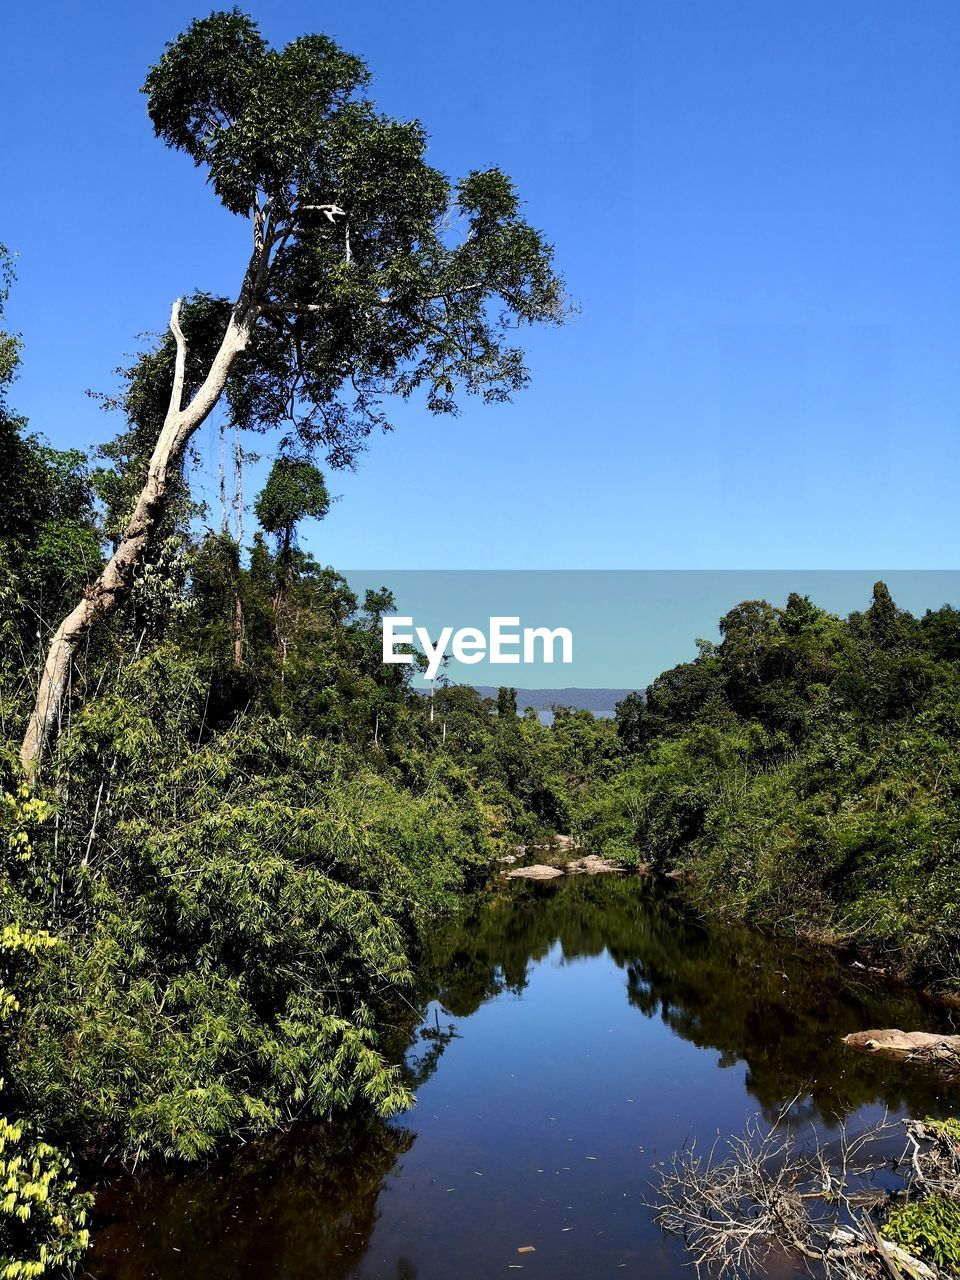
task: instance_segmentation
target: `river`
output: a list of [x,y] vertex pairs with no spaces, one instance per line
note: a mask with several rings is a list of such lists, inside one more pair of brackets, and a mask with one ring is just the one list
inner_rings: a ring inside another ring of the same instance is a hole
[[659,1280],[691,1275],[680,1242],[659,1233],[648,1204],[655,1165],[692,1139],[708,1145],[758,1112],[771,1119],[793,1098],[793,1121],[835,1134],[839,1117],[950,1114],[958,1099],[909,1068],[854,1054],[838,1042],[849,1031],[881,1026],[952,1032],[950,1012],[841,961],[837,956],[697,919],[680,890],[648,878],[606,876],[539,883],[511,882],[469,900],[459,918],[438,929],[422,962],[419,996],[397,1026],[393,1048],[416,1084],[417,1106],[394,1122],[301,1127],[196,1171],[163,1171],[119,1179],[100,1192],[95,1243],[86,1274],[100,1280],[241,1280],[479,1280],[502,1275],[570,1280],[623,1275]]

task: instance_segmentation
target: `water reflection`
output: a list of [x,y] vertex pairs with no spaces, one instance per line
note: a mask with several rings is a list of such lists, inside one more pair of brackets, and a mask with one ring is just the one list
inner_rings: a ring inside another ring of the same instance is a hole
[[454,1016],[465,1017],[505,990],[521,994],[535,965],[558,943],[565,962],[607,954],[625,972],[627,1001],[648,1017],[658,1017],[680,1037],[701,1048],[719,1051],[719,1065],[747,1064],[746,1084],[761,1110],[773,1117],[790,1097],[809,1093],[810,1111],[826,1123],[868,1103],[927,1113],[940,1105],[938,1083],[911,1069],[852,1053],[839,1042],[848,1032],[879,1026],[955,1032],[950,1013],[937,1004],[850,965],[832,951],[762,936],[734,925],[705,922],[690,910],[681,890],[651,879],[604,877],[543,883],[527,882],[495,898],[477,898],[456,923],[437,936],[430,953],[423,990]]
[[[123,1179],[104,1190],[90,1275],[102,1280],[165,1280],[174,1277],[397,1280],[485,1277],[509,1264],[563,1280],[624,1268],[624,1273],[668,1278],[685,1274],[679,1249],[658,1235],[642,1205],[651,1162],[696,1134],[740,1127],[744,1113],[759,1107],[773,1115],[792,1096],[823,1127],[850,1110],[876,1104],[924,1115],[945,1110],[935,1083],[900,1066],[849,1053],[838,1041],[849,1030],[878,1025],[946,1029],[943,1011],[843,966],[836,957],[700,921],[685,907],[681,893],[648,880],[605,878],[507,885],[469,901],[459,919],[436,933],[422,960],[416,1019],[399,1020],[392,1050],[419,1091],[419,1107],[402,1123],[313,1127],[248,1147],[212,1167]],[[517,1256],[516,1248],[529,1240],[538,1252]]]
[[[336,1280],[351,1276],[376,1224],[378,1199],[385,1177],[415,1140],[410,1129],[376,1123],[348,1122],[335,1128],[308,1126],[246,1147],[228,1159],[184,1173],[182,1169],[135,1178],[122,1178],[104,1188],[97,1201],[99,1226],[91,1274],[100,1277],[135,1278],[184,1276],[239,1277],[325,1277]],[[411,1280],[417,1272],[405,1259],[397,1259],[395,1275]]]

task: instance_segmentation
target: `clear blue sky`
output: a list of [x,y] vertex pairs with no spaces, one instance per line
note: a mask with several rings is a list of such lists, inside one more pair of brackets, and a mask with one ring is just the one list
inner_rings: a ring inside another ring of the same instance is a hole
[[[321,29],[369,60],[383,109],[427,124],[434,162],[451,174],[498,162],[516,178],[533,221],[548,231],[581,313],[564,329],[532,336],[533,386],[507,407],[469,406],[457,422],[433,420],[418,407],[397,413],[398,432],[375,440],[357,473],[332,479],[343,500],[304,539],[323,562],[372,567],[955,567],[960,507],[960,5],[814,0],[595,0],[591,3],[488,0],[483,6],[361,0],[351,6],[252,1],[248,7],[273,42]],[[247,227],[221,210],[192,165],[154,140],[138,85],[167,40],[207,7],[194,3],[35,3],[7,6],[1,60],[5,194],[0,237],[21,255],[10,319],[26,338],[25,366],[12,402],[57,444],[86,445],[115,429],[83,392],[112,387],[111,372],[143,331],[162,328],[173,296],[197,288],[234,294],[246,249]],[[206,428],[199,453],[212,468],[216,442]]]

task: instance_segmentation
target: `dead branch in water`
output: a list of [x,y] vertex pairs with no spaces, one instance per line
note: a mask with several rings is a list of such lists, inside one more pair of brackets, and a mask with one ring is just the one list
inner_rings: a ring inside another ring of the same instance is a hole
[[890,1143],[901,1124],[884,1120],[852,1134],[843,1123],[838,1137],[827,1142],[811,1127],[809,1140],[802,1145],[786,1120],[795,1098],[768,1128],[759,1115],[750,1119],[743,1134],[729,1138],[720,1154],[716,1145],[704,1156],[691,1145],[658,1171],[657,1198],[653,1205],[660,1228],[683,1237],[699,1274],[703,1268],[720,1277],[754,1277],[763,1272],[765,1262],[775,1253],[793,1252],[827,1280],[934,1280],[941,1273],[880,1236],[869,1213],[891,1203],[892,1193],[875,1185],[874,1176],[881,1167],[900,1169],[903,1184],[898,1194],[939,1191],[956,1197],[960,1183],[960,1161],[950,1141],[912,1120],[907,1124],[908,1148],[899,1160],[891,1160]]

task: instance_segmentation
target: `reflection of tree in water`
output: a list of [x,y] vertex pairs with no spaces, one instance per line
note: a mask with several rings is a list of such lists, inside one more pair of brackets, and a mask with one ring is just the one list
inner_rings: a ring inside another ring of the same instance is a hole
[[628,999],[648,1015],[657,1014],[681,1037],[701,1047],[719,1049],[722,1067],[742,1059],[748,1065],[747,1087],[771,1116],[790,1096],[809,1093],[811,1110],[825,1120],[872,1102],[926,1109],[935,1105],[936,1090],[931,1081],[907,1069],[853,1054],[839,1042],[846,1032],[877,1026],[929,1026],[938,1015],[910,992],[875,981],[863,981],[833,953],[760,936],[736,927],[698,924],[685,917],[680,897],[651,899],[643,941],[627,965]]
[[[137,1280],[198,1275],[210,1280],[282,1276],[290,1280],[343,1280],[352,1274],[371,1237],[377,1217],[377,1200],[385,1177],[414,1142],[411,1131],[377,1122],[355,1122],[335,1126],[308,1126],[252,1144],[217,1164],[185,1173],[182,1167],[136,1179],[123,1179],[107,1188],[98,1199],[98,1215],[106,1220],[97,1233],[89,1274],[100,1280]],[[396,1264],[397,1280],[415,1280],[415,1268],[402,1257]]]
[[[430,1077],[457,1030],[443,1021],[438,1010],[463,1018],[505,990],[523,991],[533,964],[545,957],[557,941],[566,960],[608,953],[626,975],[626,1000],[646,1017],[658,1017],[682,1039],[719,1052],[721,1065],[746,1062],[748,1088],[769,1115],[795,1094],[805,1096],[794,1117],[826,1120],[873,1101],[925,1115],[938,1108],[933,1084],[895,1064],[850,1053],[838,1041],[846,1031],[884,1025],[939,1029],[937,1013],[908,992],[858,977],[826,950],[801,948],[733,927],[705,924],[686,910],[681,892],[648,879],[608,877],[507,885],[469,900],[456,920],[435,931],[420,959],[417,1001],[398,1011],[387,1047],[416,1089]],[[379,1122],[332,1126],[311,1126],[249,1146],[213,1167],[121,1180],[100,1198],[100,1213],[109,1220],[100,1228],[89,1274],[99,1280],[166,1280],[190,1274],[220,1280],[282,1276],[289,1280],[347,1280],[370,1243],[383,1182],[415,1139],[409,1130]],[[396,1280],[417,1280],[414,1266],[402,1256],[394,1263]]]
[[839,1041],[846,1032],[877,1026],[946,1029],[941,1014],[909,991],[861,976],[824,948],[803,947],[732,926],[701,922],[685,907],[682,892],[647,878],[575,878],[556,883],[517,885],[472,904],[456,922],[437,935],[426,958],[424,988],[454,1016],[465,1016],[504,989],[522,990],[531,967],[558,940],[566,960],[608,952],[627,975],[627,999],[648,1017],[658,1016],[684,1040],[719,1051],[721,1067],[746,1062],[748,1088],[765,1111],[774,1112],[791,1096],[809,1093],[808,1112],[825,1120],[872,1102],[925,1114],[937,1106],[935,1083],[902,1066],[850,1053]]
[[433,1025],[426,1023],[415,1033],[414,1042],[406,1057],[404,1065],[409,1087],[415,1091],[431,1077],[438,1064],[439,1060],[449,1043],[460,1036],[453,1024],[441,1028],[439,1018],[435,1010],[435,1021]]

